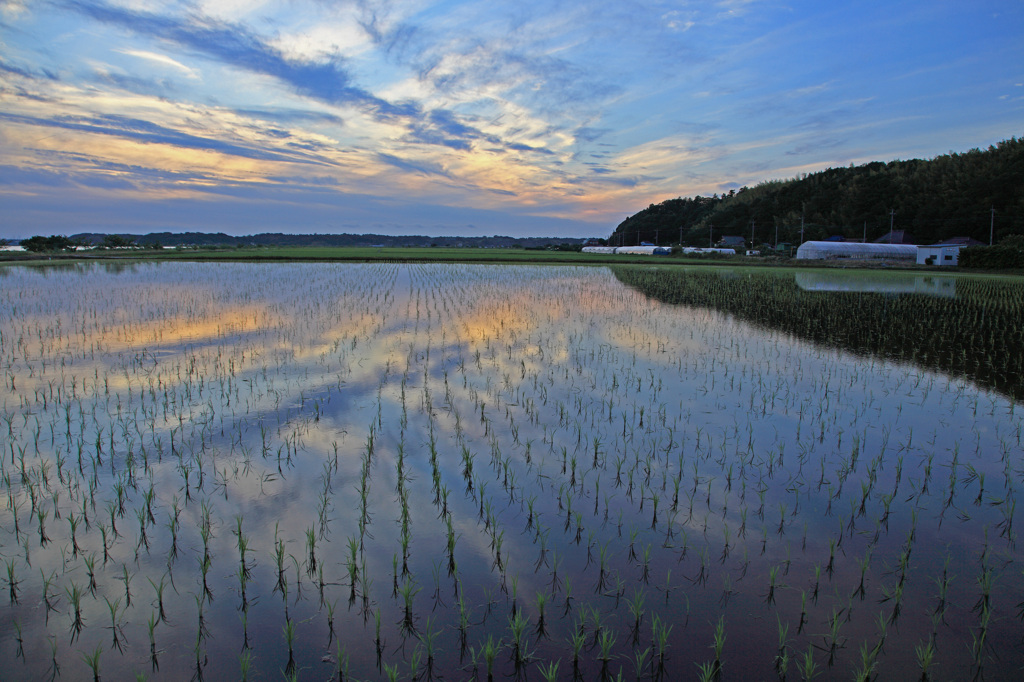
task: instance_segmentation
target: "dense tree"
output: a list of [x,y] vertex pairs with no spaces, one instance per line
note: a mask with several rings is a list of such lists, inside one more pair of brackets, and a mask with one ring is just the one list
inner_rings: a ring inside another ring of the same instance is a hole
[[634,245],[644,241],[655,243],[677,243],[681,227],[685,230],[688,226],[700,223],[722,200],[717,195],[713,197],[676,198],[651,206],[621,223],[609,243],[615,245]]
[[1024,140],[1015,137],[983,150],[947,154],[934,159],[881,162],[826,170],[785,181],[770,181],[721,196],[672,199],[650,207],[622,221],[609,240],[613,243],[633,244],[642,241],[675,242],[706,247],[711,236],[740,235],[749,240],[753,230],[755,243],[773,242],[778,227],[780,241],[799,241],[802,221],[804,240],[836,235],[851,239],[875,239],[888,233],[890,226],[911,232],[919,243],[931,243],[956,236],[968,236],[987,243],[991,226],[996,240],[1011,234],[1024,234]]
[[105,235],[100,245],[103,248],[132,248],[138,246],[135,240],[131,237],[114,234]]
[[62,235],[53,235],[49,237],[35,236],[21,241],[20,243],[27,251],[34,252],[44,252],[67,251],[75,250],[75,242],[71,239]]

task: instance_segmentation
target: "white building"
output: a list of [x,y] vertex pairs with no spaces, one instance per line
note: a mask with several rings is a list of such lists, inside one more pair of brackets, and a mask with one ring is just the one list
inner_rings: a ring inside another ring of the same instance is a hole
[[961,245],[935,245],[931,246],[921,246],[917,247],[917,264],[922,265],[954,266],[958,265],[959,252],[962,247]]

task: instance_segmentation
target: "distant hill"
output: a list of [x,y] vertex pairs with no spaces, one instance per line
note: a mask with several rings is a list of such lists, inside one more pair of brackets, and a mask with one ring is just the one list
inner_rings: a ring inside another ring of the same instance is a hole
[[1024,234],[1024,140],[1014,137],[982,150],[946,154],[930,160],[874,162],[858,166],[833,168],[789,180],[770,181],[719,196],[670,199],[631,216],[618,225],[608,243],[634,244],[644,241],[704,246],[726,235],[742,236],[749,242],[753,228],[755,243],[774,243],[778,227],[778,241],[799,243],[802,217],[805,241],[838,236],[854,240],[873,240],[890,232],[890,218],[895,229],[911,232],[920,245],[960,236],[972,237],[987,244],[993,207],[995,240],[1014,234]]
[[541,248],[560,245],[581,245],[584,239],[568,238],[517,238],[504,236],[472,237],[399,236],[372,234],[298,234],[268,233],[240,236],[233,236],[222,233],[187,232],[183,233],[158,232],[145,234],[124,234],[110,235],[99,233],[82,233],[71,235],[71,239],[83,244],[100,245],[110,236],[116,236],[140,245],[223,247],[263,246],[330,247],[369,247],[373,246],[394,247],[460,247],[519,248]]

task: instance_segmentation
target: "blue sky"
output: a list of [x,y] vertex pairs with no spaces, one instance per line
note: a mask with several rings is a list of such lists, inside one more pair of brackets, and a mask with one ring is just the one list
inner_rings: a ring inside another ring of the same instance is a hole
[[189,0],[0,0],[0,238],[85,231],[364,232],[443,235],[606,236],[625,217],[666,198],[713,193],[835,166],[965,151],[1024,134],[1024,4],[1018,0],[855,2],[729,0],[673,1]]

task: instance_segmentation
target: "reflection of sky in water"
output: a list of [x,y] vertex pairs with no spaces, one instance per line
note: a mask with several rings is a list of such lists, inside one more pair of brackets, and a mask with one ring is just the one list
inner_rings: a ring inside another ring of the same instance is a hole
[[[415,581],[417,626],[445,628],[441,669],[458,668],[456,587],[462,591],[480,635],[506,638],[510,599],[536,621],[538,592],[548,592],[552,637],[531,644],[541,658],[566,660],[565,639],[584,604],[606,615],[617,630],[620,655],[629,650],[627,596],[643,586],[650,614],[676,619],[669,643],[677,660],[704,660],[720,610],[728,619],[734,669],[756,677],[772,665],[776,636],[745,625],[749,616],[790,622],[794,648],[805,651],[833,609],[848,608],[868,548],[867,594],[845,627],[840,670],[853,665],[861,642],[875,643],[877,618],[911,527],[915,538],[905,600],[931,604],[947,553],[964,597],[952,605],[940,658],[949,670],[964,668],[985,533],[1000,594],[991,637],[1006,640],[1014,604],[1023,598],[1016,548],[1001,534],[1019,484],[1021,417],[1007,400],[934,373],[829,350],[704,309],[661,305],[622,285],[605,269],[466,265],[172,264],[105,269],[7,270],[0,310],[3,367],[8,394],[3,403],[4,497],[0,511],[0,547],[18,575],[19,602],[3,607],[26,634],[20,671],[45,675],[54,641],[67,674],[84,675],[80,654],[111,641],[109,600],[125,599],[125,570],[133,604],[122,604],[128,654],[105,651],[101,669],[116,677],[147,669],[155,678],[194,668],[200,604],[211,636],[201,638],[199,664],[208,678],[236,677],[243,637],[237,523],[249,542],[248,631],[256,665],[271,672],[285,667],[284,618],[299,622],[296,655],[307,670],[328,673],[328,603],[358,676],[375,676],[374,613],[381,612],[385,662],[409,659],[414,639],[401,650],[401,583]],[[884,646],[887,669],[914,672],[913,649],[931,629],[926,613],[908,607]],[[348,543],[359,539],[361,471],[366,467],[369,517],[359,561],[370,579],[349,606]],[[89,584],[86,557],[95,557],[96,593],[84,597],[86,628],[72,644],[67,588]],[[147,628],[160,579],[167,580],[169,621],[155,628],[161,670],[151,671]],[[799,636],[800,602],[829,558],[830,543],[837,546],[835,574],[821,577],[820,597]],[[399,461],[411,515],[407,576],[393,572],[402,563]],[[209,584],[214,600],[202,600],[203,515],[211,517]],[[447,572],[446,518],[457,534],[458,579]],[[601,547],[607,554],[610,596],[594,593]],[[784,576],[776,605],[763,600],[772,568]],[[47,574],[61,605],[55,612],[40,606]],[[9,632],[0,638],[4,660],[14,660],[17,646]],[[277,591],[279,538],[289,595]],[[562,619],[566,585],[568,580],[577,610]],[[649,585],[641,577],[643,549],[650,551]],[[318,568],[310,568],[308,532],[313,534]],[[40,544],[38,510],[52,542]],[[583,668],[594,676],[600,667],[591,653]],[[178,555],[170,556],[175,517]]]
[[842,291],[899,294],[922,294],[932,296],[954,298],[956,294],[956,279],[952,277],[945,277],[930,275],[916,275],[903,273],[849,272],[833,270],[805,270],[796,272],[794,276],[797,284],[801,289],[808,291]]

